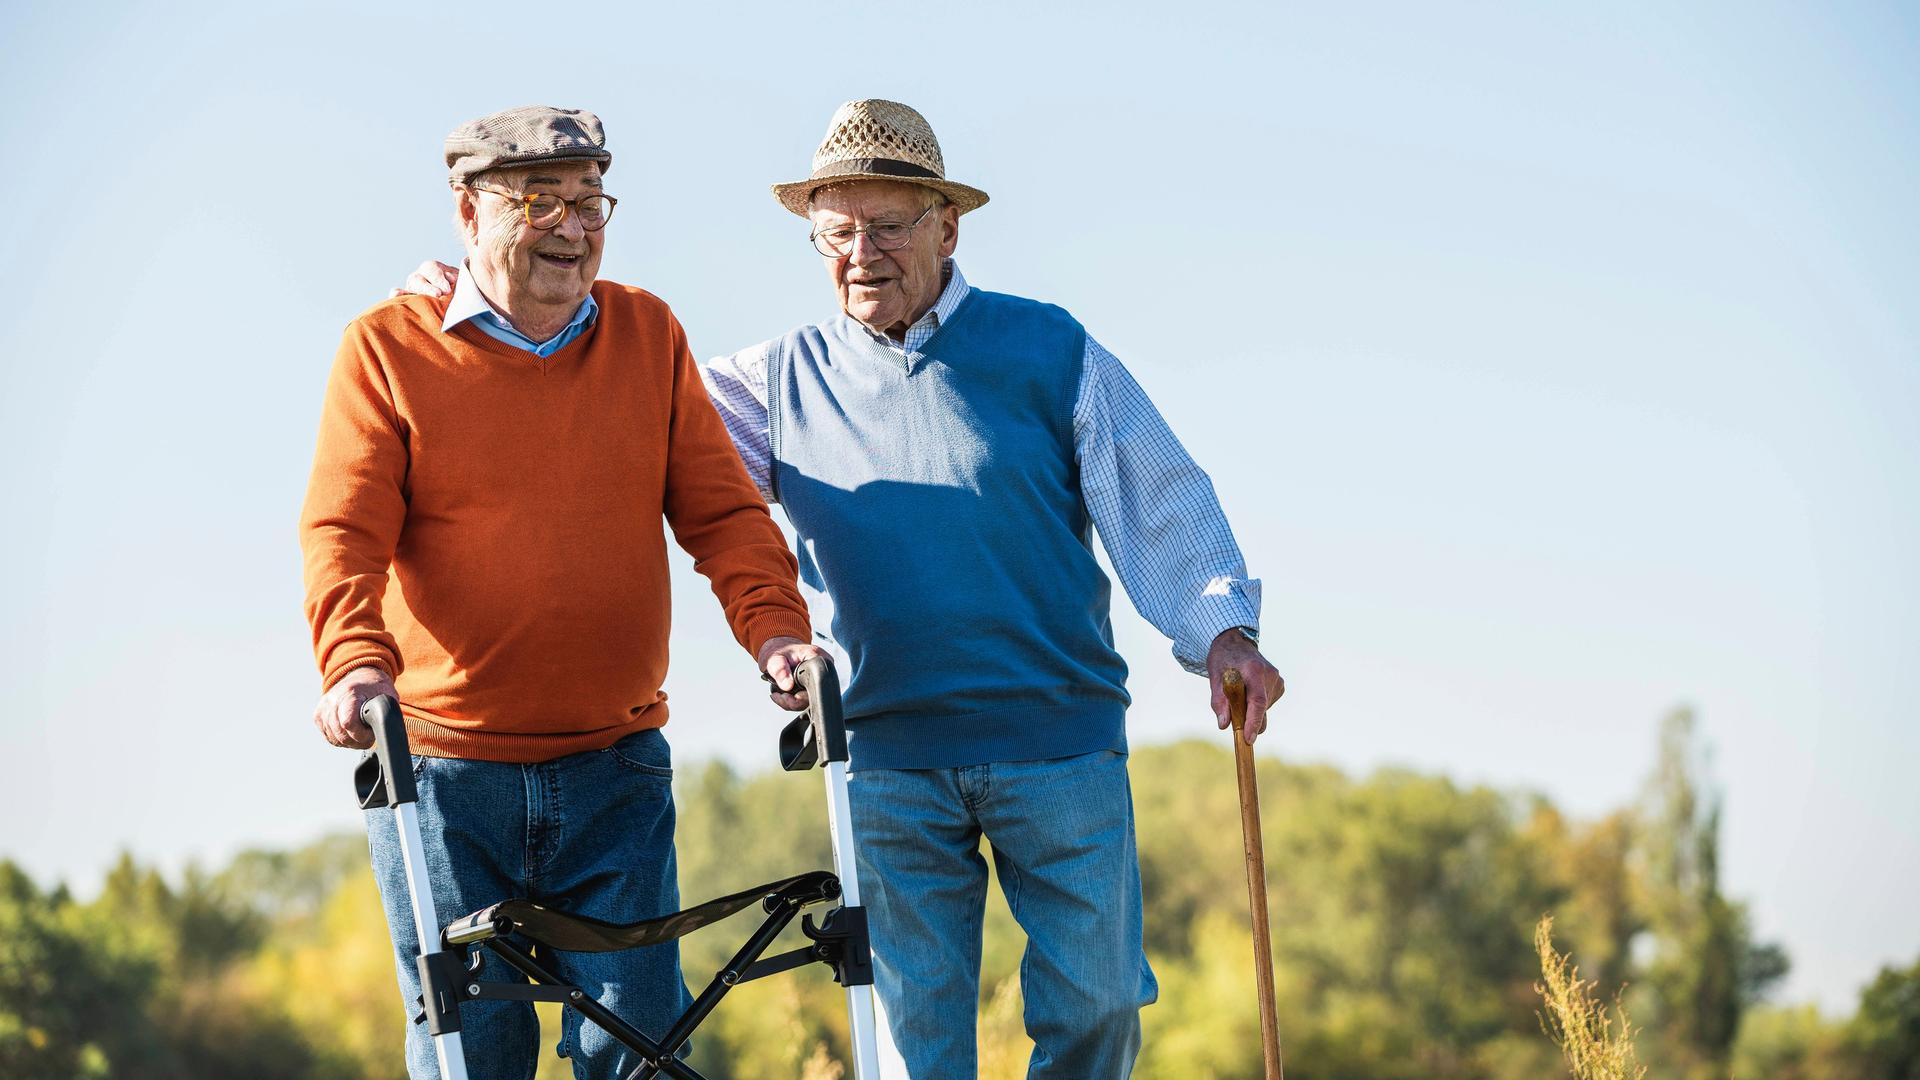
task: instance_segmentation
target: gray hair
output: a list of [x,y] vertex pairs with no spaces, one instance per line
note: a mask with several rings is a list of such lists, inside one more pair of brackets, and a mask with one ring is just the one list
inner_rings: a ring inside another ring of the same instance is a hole
[[[922,185],[912,185],[912,181],[883,179],[879,182],[909,184],[919,188],[928,198],[922,202],[922,210],[948,205],[950,201],[946,195],[936,189]],[[858,179],[823,185],[809,193],[807,204],[809,212],[813,209],[817,198],[821,193],[847,190],[856,184],[873,182],[878,178],[864,177]]]

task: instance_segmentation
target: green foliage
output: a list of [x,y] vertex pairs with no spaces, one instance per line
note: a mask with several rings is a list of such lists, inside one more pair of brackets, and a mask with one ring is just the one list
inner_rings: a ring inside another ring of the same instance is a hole
[[1718,1077],[1726,1074],[1743,1012],[1786,972],[1786,956],[1777,946],[1754,943],[1745,906],[1728,900],[1719,889],[1718,854],[1721,803],[1705,779],[1705,757],[1691,712],[1681,709],[1669,715],[1662,728],[1658,762],[1645,797],[1638,847],[1642,868],[1641,902],[1656,947],[1639,1000],[1659,1031],[1656,1078]]
[[1731,1076],[1745,1080],[1867,1080],[1873,1077],[1899,1076],[1895,1073],[1863,1072],[1858,1058],[1847,1045],[1848,1025],[1827,1020],[1814,1005],[1791,1008],[1760,1006],[1747,1011],[1733,1049]]
[[1850,1040],[1863,1065],[1872,1076],[1889,1080],[1920,1080],[1920,959],[1904,970],[1885,968],[1863,993],[1859,1011],[1852,1024]]
[[160,965],[150,951],[65,898],[42,895],[12,862],[0,861],[0,1074],[18,1080],[62,1080],[110,1076],[112,1062],[152,1057],[162,1044],[161,1036],[147,1012],[147,1003],[160,977]]
[[[1784,955],[1753,941],[1744,906],[1720,894],[1717,870],[1720,801],[1707,783],[1690,716],[1670,718],[1643,805],[1589,822],[1570,821],[1547,802],[1394,769],[1355,779],[1330,768],[1258,761],[1279,1014],[1289,1074],[1297,1080],[1531,1080],[1565,1074],[1555,1045],[1541,1035],[1532,928],[1543,913],[1554,913],[1559,940],[1601,1001],[1627,990],[1653,1080],[1700,1076],[1840,1080],[1920,1077],[1920,966],[1881,974],[1850,1023],[1828,1022],[1812,1011],[1755,1008],[1761,992],[1784,971]],[[191,869],[174,881],[124,858],[91,902],[38,888],[17,869],[0,861],[0,1077],[400,1080],[405,1016],[363,836],[347,833],[289,852],[245,852],[214,875]],[[1160,1001],[1143,1013],[1142,1080],[1258,1078],[1261,1066],[1234,767],[1223,739],[1139,749],[1132,765],[1149,956],[1161,984]],[[819,775],[740,775],[717,763],[682,770],[678,784],[681,895],[688,903],[832,863]],[[733,991],[696,1038],[695,1066],[735,1080],[840,1080],[848,1039],[842,989],[819,967],[748,984]],[[1028,1055],[1017,975],[1024,940],[995,887],[990,890],[981,986],[980,1077],[990,1080],[1024,1077]],[[684,966],[696,992],[739,944],[754,916],[745,914],[684,939]],[[570,1077],[568,1062],[547,1056],[538,1080]],[[773,950],[802,945],[796,927]]]

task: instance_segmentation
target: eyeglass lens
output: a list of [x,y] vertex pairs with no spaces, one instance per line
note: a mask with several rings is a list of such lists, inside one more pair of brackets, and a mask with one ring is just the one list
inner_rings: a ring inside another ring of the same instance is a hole
[[[537,228],[550,228],[560,223],[566,212],[566,203],[554,195],[540,195],[527,203],[527,214],[530,224]],[[611,213],[612,203],[607,196],[587,196],[575,201],[575,210],[583,227],[590,232],[604,226]]]
[[844,255],[850,250],[858,234],[865,231],[873,245],[882,250],[897,250],[907,245],[913,230],[913,224],[893,222],[878,222],[862,227],[842,226],[821,230],[815,233],[815,246],[825,255]]

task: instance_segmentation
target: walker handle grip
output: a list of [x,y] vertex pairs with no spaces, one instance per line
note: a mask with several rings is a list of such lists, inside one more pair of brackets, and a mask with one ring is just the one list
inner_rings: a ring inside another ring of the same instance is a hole
[[362,809],[396,806],[418,800],[403,714],[392,696],[382,695],[366,702],[361,709],[361,718],[374,732],[373,754],[362,762],[355,772],[356,788]]
[[781,734],[780,747],[782,766],[786,771],[804,771],[819,763],[848,761],[846,733],[842,714],[839,681],[831,662],[822,655],[803,662],[795,671],[796,683],[808,696],[808,710],[788,724]]

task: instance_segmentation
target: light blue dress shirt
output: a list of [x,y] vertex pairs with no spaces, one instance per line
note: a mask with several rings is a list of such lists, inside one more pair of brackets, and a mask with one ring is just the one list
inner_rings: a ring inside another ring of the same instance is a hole
[[597,315],[597,304],[591,295],[587,296],[566,326],[557,334],[544,342],[536,342],[515,329],[508,320],[497,311],[475,283],[474,276],[464,262],[443,322],[443,331],[450,331],[460,323],[470,320],[485,333],[501,342],[545,358],[563,348],[591,326]]

